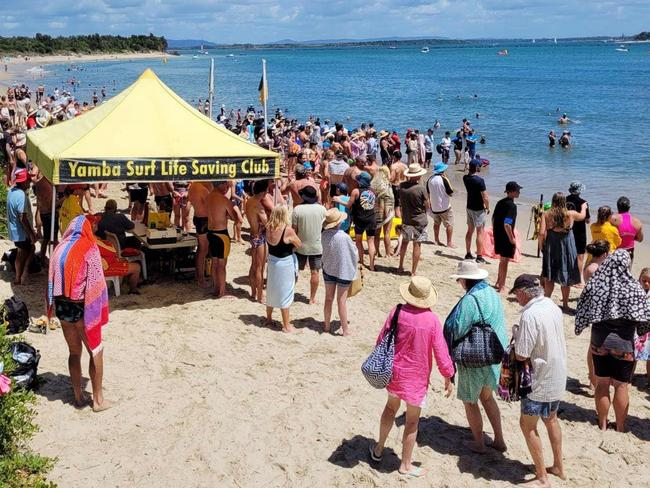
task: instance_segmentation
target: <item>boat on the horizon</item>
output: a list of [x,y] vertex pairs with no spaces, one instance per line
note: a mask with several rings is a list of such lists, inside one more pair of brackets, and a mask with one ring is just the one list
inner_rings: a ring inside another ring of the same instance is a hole
[[628,48],[623,45],[622,45],[614,50],[621,52],[629,52],[629,48]]
[[234,57],[234,54],[231,53],[226,56],[227,57]]
[[534,44],[536,43],[536,39],[533,38],[532,41],[533,45]]
[[508,50],[506,49],[504,49],[497,52],[497,55],[502,56],[508,56],[509,54]]
[[388,45],[388,49],[395,50],[393,49],[397,49],[396,46],[391,46],[393,45],[389,46]]
[[205,50],[203,45],[201,45],[199,52],[199,54],[206,55],[207,55],[210,53],[206,50]]
[[195,54],[195,55],[192,56],[192,59],[198,59],[199,57],[199,56]]
[[428,46],[425,46],[421,48],[421,53],[428,53],[430,50]]
[[558,38],[554,37],[554,44],[557,44],[557,39]]

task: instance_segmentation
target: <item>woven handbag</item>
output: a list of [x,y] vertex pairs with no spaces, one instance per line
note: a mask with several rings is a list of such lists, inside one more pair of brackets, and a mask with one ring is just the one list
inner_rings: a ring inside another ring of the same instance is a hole
[[452,349],[452,358],[454,362],[468,368],[476,368],[488,366],[501,363],[504,353],[504,349],[497,335],[493,330],[490,325],[486,323],[477,300],[472,296],[477,303],[481,321],[472,325],[469,331],[466,335],[454,342]]
[[402,305],[399,303],[392,318],[390,330],[384,336],[380,342],[364,362],[361,367],[362,373],[366,379],[374,388],[381,389],[385,388],[390,382],[392,377],[395,347],[395,338],[397,331],[397,326],[398,318]]

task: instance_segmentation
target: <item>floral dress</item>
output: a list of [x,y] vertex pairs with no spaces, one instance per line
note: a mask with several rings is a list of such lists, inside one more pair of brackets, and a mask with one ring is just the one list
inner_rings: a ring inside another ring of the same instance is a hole
[[[635,335],[635,359],[643,361],[650,361],[650,332],[640,336]],[[648,291],[646,297],[650,303],[650,291]]]

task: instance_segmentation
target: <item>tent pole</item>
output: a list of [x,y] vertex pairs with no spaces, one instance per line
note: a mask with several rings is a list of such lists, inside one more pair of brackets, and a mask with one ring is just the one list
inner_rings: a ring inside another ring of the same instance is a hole
[[214,58],[211,58],[210,72],[209,85],[209,96],[208,94],[209,102],[209,118],[212,119],[213,109],[214,84]]
[[55,239],[55,223],[56,201],[56,185],[52,184],[52,202],[51,215],[50,219],[51,221],[50,238],[48,246],[50,252],[50,256],[52,255]]

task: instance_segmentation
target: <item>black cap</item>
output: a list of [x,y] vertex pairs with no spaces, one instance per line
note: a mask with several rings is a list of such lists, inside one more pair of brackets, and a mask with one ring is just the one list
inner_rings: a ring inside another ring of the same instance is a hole
[[530,274],[520,274],[516,279],[513,286],[509,292],[509,294],[513,294],[517,289],[526,288],[530,288],[538,286],[542,286],[540,281],[539,276]]
[[315,203],[318,199],[318,195],[316,189],[312,186],[306,186],[301,189],[298,193],[305,203]]
[[515,192],[520,190],[524,188],[518,184],[518,183],[514,181],[511,181],[506,184],[505,192]]

